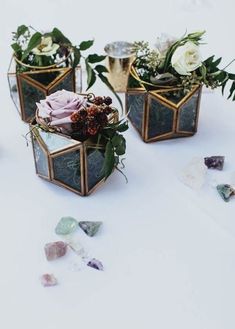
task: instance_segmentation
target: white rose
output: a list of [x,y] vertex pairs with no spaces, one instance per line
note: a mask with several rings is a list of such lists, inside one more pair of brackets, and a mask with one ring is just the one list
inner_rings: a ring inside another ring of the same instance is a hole
[[59,45],[53,42],[51,37],[42,37],[41,39],[41,43],[36,47],[32,49],[32,51],[35,55],[39,55],[50,56],[55,54],[59,47]]
[[190,72],[194,71],[199,67],[202,65],[201,56],[199,51],[199,47],[194,43],[190,41],[188,41],[183,45],[178,47],[173,54],[171,61],[172,66],[176,71],[178,73],[181,75],[190,75]]

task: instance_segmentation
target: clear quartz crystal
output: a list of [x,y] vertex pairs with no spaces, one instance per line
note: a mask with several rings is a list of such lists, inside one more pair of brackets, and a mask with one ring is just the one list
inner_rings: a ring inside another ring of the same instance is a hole
[[200,190],[204,184],[206,179],[207,168],[204,163],[204,159],[199,157],[194,157],[190,162],[182,171],[180,175],[180,180],[186,185],[195,190]]

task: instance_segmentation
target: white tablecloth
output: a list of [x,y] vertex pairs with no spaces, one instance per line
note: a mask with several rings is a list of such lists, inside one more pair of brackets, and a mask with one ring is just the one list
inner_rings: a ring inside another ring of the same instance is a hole
[[[128,185],[118,172],[114,173],[102,187],[89,197],[80,197],[66,190],[44,181],[36,176],[31,146],[27,147],[24,137],[28,130],[27,125],[20,121],[9,95],[6,73],[11,54],[10,46],[11,34],[22,22],[44,30],[57,26],[75,42],[95,37],[96,41],[93,52],[101,52],[105,43],[116,40],[153,40],[161,31],[180,36],[187,30],[204,29],[208,31],[203,51],[205,55],[216,54],[224,57],[224,65],[234,57],[234,1],[171,0],[135,2],[102,0],[91,2],[52,0],[30,1],[2,0],[0,16],[1,53],[0,67],[1,73],[0,178],[1,201],[0,278],[0,328],[49,329],[77,328],[88,329],[152,328],[171,329],[234,329],[235,277],[235,198],[227,204],[221,199],[213,186],[214,182],[231,183],[231,175],[235,170],[235,104],[221,97],[220,92],[204,93],[202,99],[198,133],[193,137],[148,144],[143,143],[132,126],[126,134],[127,150],[125,173],[129,181]],[[86,267],[78,271],[74,268],[75,256],[71,253],[60,259],[50,263],[46,261],[43,249],[45,243],[58,240],[54,229],[61,216],[71,215],[79,220],[102,220],[105,225],[96,237],[90,238],[78,231],[82,243],[88,252],[103,262],[106,269],[102,273]],[[197,193],[181,183],[178,178],[178,172],[195,156],[205,156],[224,155],[226,160],[223,172],[209,170],[205,186]],[[59,281],[59,286],[46,289],[41,286],[39,276],[45,272],[54,273]],[[93,90],[98,94],[109,94],[107,88],[99,84]]]

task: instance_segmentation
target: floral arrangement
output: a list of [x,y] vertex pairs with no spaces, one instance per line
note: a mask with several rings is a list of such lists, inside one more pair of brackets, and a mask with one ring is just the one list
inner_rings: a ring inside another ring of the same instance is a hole
[[87,50],[94,44],[94,40],[83,41],[78,45],[73,45],[71,41],[57,28],[53,28],[51,32],[42,33],[30,27],[22,25],[18,27],[16,32],[13,32],[13,42],[11,46],[14,52],[15,58],[27,66],[17,65],[17,71],[19,72],[26,71],[30,69],[27,65],[31,66],[44,67],[56,64],[60,66],[71,66],[74,68],[80,63],[82,58],[85,63],[87,74],[87,91],[96,81],[97,77],[114,93],[122,108],[122,103],[118,95],[114,91],[112,86],[105,75],[108,71],[104,65],[96,64],[103,61],[106,57],[105,55],[89,54],[86,58],[82,52]]
[[203,61],[200,50],[201,39],[205,32],[199,32],[191,33],[177,40],[177,39],[165,36],[158,38],[154,49],[150,49],[148,42],[135,42],[133,48],[136,54],[136,58],[133,65],[138,76],[136,80],[141,80],[141,82],[147,89],[168,88],[179,88],[180,93],[186,94],[197,84],[202,84],[213,89],[220,87],[223,93],[228,82],[232,82],[228,98],[235,100],[235,75],[225,71],[228,65],[222,69],[218,68],[222,58],[216,59],[214,55]]
[[84,141],[89,138],[93,138],[98,146],[100,143],[105,146],[105,158],[103,170],[104,171],[105,179],[113,172],[114,167],[120,171],[119,164],[123,165],[120,157],[125,154],[126,147],[126,143],[125,139],[121,133],[128,129],[127,121],[120,120],[122,121],[113,120],[115,117],[118,118],[117,110],[111,106],[113,100],[109,97],[95,97],[93,94],[81,95],[64,90],[60,90],[48,96],[37,104],[38,109],[36,117],[37,122],[42,129],[49,131],[62,133],[70,136],[74,139],[81,141]]

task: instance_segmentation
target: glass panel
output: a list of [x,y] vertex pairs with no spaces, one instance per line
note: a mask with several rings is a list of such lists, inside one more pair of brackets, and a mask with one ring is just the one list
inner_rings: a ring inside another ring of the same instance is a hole
[[88,148],[87,151],[87,170],[88,186],[88,190],[92,189],[96,184],[104,178],[104,174],[102,174],[102,170],[104,162],[104,154],[105,150],[103,149],[96,149]]
[[152,138],[164,134],[171,132],[173,129],[174,111],[171,109],[162,104],[155,99],[151,98],[149,106],[149,112],[148,133],[148,138]]
[[18,111],[19,113],[20,111],[20,103],[18,90],[17,83],[17,78],[15,74],[9,74],[8,77],[9,86],[10,90],[10,94],[13,101]]
[[178,130],[181,131],[191,132],[195,132],[196,128],[197,109],[197,105],[199,94],[199,90],[196,92],[195,92],[193,96],[180,108],[179,113],[179,126]]
[[59,135],[55,133],[46,132],[46,131],[39,129],[38,130],[38,131],[41,137],[46,145],[49,152],[53,152],[57,150],[79,144],[79,142],[69,138],[68,137]]
[[23,106],[22,112],[24,112],[25,116],[25,120],[29,122],[35,115],[36,109],[36,102],[38,102],[42,99],[45,99],[45,93],[36,87],[30,84],[20,76],[20,81],[22,90]]
[[43,150],[38,142],[35,137],[34,135],[32,139],[33,143],[34,152],[35,160],[35,165],[37,174],[44,176],[49,178],[49,171],[48,162],[48,158],[46,154]]
[[54,180],[61,182],[69,187],[73,188],[77,191],[81,192],[81,179],[80,154],[80,150],[75,150],[77,151],[72,151],[52,158],[53,167],[54,173]]
[[45,72],[29,73],[27,74],[29,77],[37,82],[41,83],[42,85],[46,87],[58,77],[63,72],[59,71],[47,71],[49,72]]
[[70,91],[74,91],[74,70],[72,70],[68,72],[70,73],[65,74],[60,82],[52,87],[49,91],[49,94],[51,94],[59,90],[66,89],[64,90]]
[[76,93],[81,93],[82,91],[82,71],[80,66],[78,66],[77,68],[76,66],[75,73],[75,87],[76,85],[75,89]]
[[177,105],[185,96],[186,95],[180,94],[182,95],[175,94],[172,92],[165,92],[161,93],[158,93],[159,95],[163,97],[167,100],[172,102],[173,103]]
[[138,130],[140,133],[142,132],[143,116],[145,104],[145,93],[141,93],[137,94],[127,94],[127,111],[130,111],[128,115],[133,124]]

